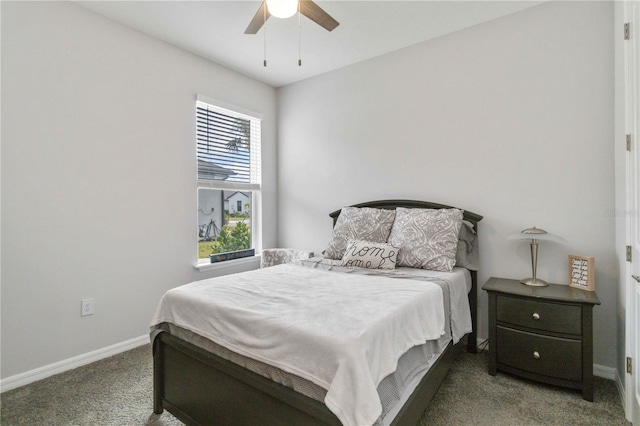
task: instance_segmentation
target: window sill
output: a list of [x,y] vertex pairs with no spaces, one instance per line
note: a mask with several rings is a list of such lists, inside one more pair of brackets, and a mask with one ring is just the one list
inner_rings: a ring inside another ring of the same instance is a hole
[[254,256],[229,260],[221,262],[211,263],[206,259],[199,259],[198,263],[195,267],[199,272],[203,272],[215,270],[220,270],[242,265],[255,263],[255,267],[259,267],[260,263],[261,255],[256,255]]

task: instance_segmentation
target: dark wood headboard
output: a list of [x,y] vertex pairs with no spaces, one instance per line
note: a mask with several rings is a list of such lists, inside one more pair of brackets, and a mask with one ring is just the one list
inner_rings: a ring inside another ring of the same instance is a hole
[[[423,201],[409,200],[381,200],[377,201],[365,202],[354,205],[350,207],[360,207],[380,208],[394,210],[398,207],[411,208],[436,209],[449,208],[458,208],[441,204]],[[473,223],[477,231],[477,223],[484,217],[475,213],[461,209],[464,213],[462,218]],[[342,209],[329,213],[333,220],[333,224],[335,224]]]
[[[361,207],[380,208],[394,210],[398,207],[411,208],[436,209],[449,208],[458,208],[441,204],[423,201],[409,200],[381,200],[356,204],[350,207]],[[471,353],[477,353],[477,302],[478,282],[477,271],[470,271],[472,282],[472,288],[468,295],[471,312],[472,326],[473,331],[467,336],[467,351]],[[463,212],[463,219],[473,223],[476,233],[478,230],[478,223],[483,217],[475,213],[461,209]],[[330,216],[333,220],[334,227],[342,209],[330,213]]]

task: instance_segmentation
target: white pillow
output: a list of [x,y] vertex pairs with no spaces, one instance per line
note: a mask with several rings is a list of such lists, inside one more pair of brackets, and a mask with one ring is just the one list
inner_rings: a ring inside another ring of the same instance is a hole
[[463,211],[458,209],[417,209],[397,208],[395,221],[388,242],[401,248],[398,257],[398,266],[406,266],[437,271],[451,272],[455,264],[458,238],[463,216]]
[[387,243],[374,243],[365,241],[353,240],[349,240],[340,266],[368,268],[369,269],[395,269],[396,261],[399,250],[399,248]]

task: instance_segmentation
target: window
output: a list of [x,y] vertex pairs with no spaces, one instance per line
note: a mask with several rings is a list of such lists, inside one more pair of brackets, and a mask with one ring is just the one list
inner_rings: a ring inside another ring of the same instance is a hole
[[199,95],[196,104],[197,142],[197,159],[198,167],[197,180],[198,202],[198,263],[203,263],[226,260],[253,255],[255,250],[260,248],[259,222],[260,216],[261,158],[260,154],[261,136],[261,118],[259,114],[242,110]]

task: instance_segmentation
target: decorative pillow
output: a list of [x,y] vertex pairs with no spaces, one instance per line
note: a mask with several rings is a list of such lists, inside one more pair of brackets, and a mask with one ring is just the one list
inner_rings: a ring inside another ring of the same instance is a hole
[[463,220],[458,239],[456,257],[456,262],[455,266],[466,268],[477,272],[479,264],[478,247],[477,235],[474,229],[474,225],[470,221]]
[[294,262],[306,259],[313,257],[313,252],[304,250],[281,248],[273,248],[271,249],[263,249],[261,256],[261,268],[282,264]]
[[343,256],[349,240],[359,240],[377,243],[382,243],[386,242],[394,222],[395,215],[395,211],[391,210],[371,208],[367,208],[343,207],[333,230],[333,233],[328,246],[324,253],[330,259],[340,260]]
[[417,209],[397,208],[395,221],[388,242],[400,248],[397,261],[398,266],[406,266],[431,270],[450,272],[455,265],[459,231],[461,226],[463,214],[462,210],[456,209]]
[[341,266],[357,267],[373,269],[395,269],[397,255],[398,255],[399,248],[387,243],[374,243],[365,241],[349,240],[345,253],[342,259]]

